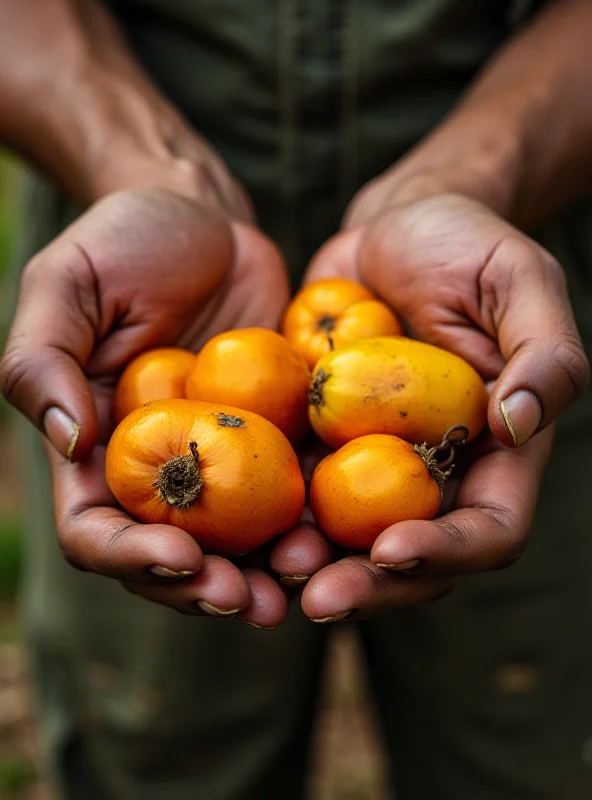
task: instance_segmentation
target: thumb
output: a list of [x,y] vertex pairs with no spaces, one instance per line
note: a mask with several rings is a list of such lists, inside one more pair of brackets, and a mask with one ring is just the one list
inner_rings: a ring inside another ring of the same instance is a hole
[[581,342],[571,308],[563,270],[548,253],[524,239],[512,238],[503,241],[481,275],[481,296],[498,339],[500,351],[507,363],[494,387],[489,403],[489,424],[495,435],[504,444],[517,447],[525,443],[536,431],[552,422],[585,392],[589,379],[589,364]]
[[327,278],[340,277],[362,282],[359,267],[358,257],[364,228],[354,228],[336,234],[325,243],[321,247],[313,257],[305,273],[304,284]]
[[47,436],[59,453],[70,460],[78,460],[88,455],[96,443],[98,432],[97,412],[92,392],[82,370],[93,349],[100,316],[100,308],[96,295],[94,276],[82,250],[72,244],[51,245],[32,259],[23,271],[18,306],[0,366],[0,388],[8,401],[18,409]]

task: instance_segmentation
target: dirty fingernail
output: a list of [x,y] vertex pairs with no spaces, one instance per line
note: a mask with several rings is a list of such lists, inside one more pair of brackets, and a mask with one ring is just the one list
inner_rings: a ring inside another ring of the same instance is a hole
[[80,426],[61,409],[57,407],[51,407],[45,414],[43,424],[44,429],[47,436],[55,448],[71,462],[80,432]]
[[310,580],[311,575],[289,574],[280,574],[280,582],[284,585],[290,587],[296,587],[304,585],[308,581]]
[[315,618],[311,618],[311,622],[322,624],[341,621],[346,619],[351,616],[355,613],[357,609],[353,609],[341,613],[330,616]]
[[531,392],[527,390],[517,390],[499,404],[507,428],[515,447],[519,447],[528,441],[540,426],[542,418],[542,409],[537,397]]
[[188,577],[196,573],[188,570],[184,571],[177,571],[158,565],[154,565],[148,570],[155,576],[173,580],[176,580]]
[[420,559],[416,558],[405,561],[396,563],[377,563],[376,565],[382,568],[393,571],[404,571],[412,569],[419,565]]
[[278,626],[263,626],[247,620],[240,618],[240,621],[250,626],[251,627],[262,630],[271,630],[276,629],[274,628]]
[[240,612],[241,608],[223,609],[218,607],[206,601],[201,600],[197,602],[197,606],[205,613],[211,616],[224,618],[236,616]]

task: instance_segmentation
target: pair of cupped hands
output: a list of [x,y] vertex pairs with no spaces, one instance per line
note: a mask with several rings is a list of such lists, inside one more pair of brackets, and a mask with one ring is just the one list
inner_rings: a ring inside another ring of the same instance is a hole
[[[438,520],[400,522],[381,533],[369,554],[338,553],[315,527],[310,515],[266,550],[234,562],[204,553],[187,533],[171,526],[139,524],[118,508],[104,477],[105,448],[112,430],[111,401],[118,374],[132,358],[150,347],[175,345],[196,350],[213,335],[235,327],[262,326],[277,329],[289,299],[289,286],[281,251],[257,228],[242,190],[226,180],[222,191],[206,188],[195,196],[168,187],[121,191],[99,200],[24,268],[18,307],[0,370],[3,394],[43,432],[52,473],[59,547],[73,566],[116,579],[133,593],[188,614],[238,618],[257,627],[273,628],[285,620],[291,596],[299,593],[303,612],[315,622],[355,619],[444,596],[462,575],[511,565],[523,549],[532,522],[543,471],[551,450],[554,420],[587,386],[588,366],[573,319],[562,270],[546,251],[483,205],[462,196],[441,194],[402,203],[384,178],[367,185],[351,203],[342,228],[314,257],[304,280],[341,275],[364,283],[395,310],[412,335],[467,358],[491,386],[488,431],[459,458]],[[312,444],[301,453],[303,472],[308,478],[319,456]]]

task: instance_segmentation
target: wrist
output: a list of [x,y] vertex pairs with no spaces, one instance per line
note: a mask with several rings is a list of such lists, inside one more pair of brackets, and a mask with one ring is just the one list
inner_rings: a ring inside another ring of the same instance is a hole
[[84,106],[84,123],[78,137],[72,137],[71,161],[74,167],[69,176],[67,188],[78,196],[86,205],[114,192],[124,190],[161,189],[179,194],[244,220],[251,220],[251,209],[245,192],[233,178],[218,155],[163,98],[124,77],[95,70],[89,84],[83,87],[82,94],[90,99]]
[[249,218],[248,201],[217,156],[151,82],[131,54],[125,40],[104,4],[91,0],[54,0],[44,3],[33,0],[1,0],[0,7],[0,91],[3,112],[0,118],[0,140],[50,175],[83,206],[117,190],[158,187],[181,193],[202,202],[216,205],[241,218]]
[[190,126],[175,109],[146,82],[127,72],[114,70],[84,53],[72,68],[43,93],[39,85],[31,87],[28,94],[28,107],[38,108],[35,123],[26,129],[36,132],[25,141],[21,138],[21,150],[62,185],[81,205],[87,206],[108,194],[123,190],[161,189],[177,193],[248,222],[252,217],[249,201],[218,155]]
[[475,108],[458,112],[396,164],[361,190],[351,203],[344,218],[345,228],[363,224],[384,211],[440,195],[457,194],[482,203],[504,218],[513,220],[524,172],[524,140],[520,131],[513,130],[510,126],[494,122],[486,111]]

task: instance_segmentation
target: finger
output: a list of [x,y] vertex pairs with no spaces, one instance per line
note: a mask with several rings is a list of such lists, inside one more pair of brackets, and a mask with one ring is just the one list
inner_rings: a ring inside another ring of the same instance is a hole
[[286,619],[288,611],[288,602],[286,594],[279,585],[268,573],[258,569],[244,569],[243,574],[249,586],[251,598],[248,608],[238,616],[244,622],[256,628],[267,629],[275,628]]
[[157,524],[138,524],[116,506],[104,476],[104,448],[97,448],[89,459],[77,464],[69,464],[48,446],[47,451],[52,471],[54,503],[60,549],[67,561],[79,568],[122,580],[148,582],[167,577],[173,580],[198,572],[202,567],[203,557],[199,546],[187,533],[173,526]]
[[398,608],[425,602],[436,599],[452,588],[454,581],[450,579],[421,580],[390,572],[375,565],[365,556],[358,555],[346,558],[323,569],[312,578],[304,589],[301,602],[303,611],[312,621],[320,623],[341,621],[347,619],[359,619]]
[[518,451],[500,447],[477,461],[469,470],[459,489],[456,499],[457,509],[433,521],[405,521],[392,526],[379,535],[371,551],[371,561],[394,572],[413,570],[413,575],[430,577],[457,575],[505,567],[514,562],[523,550],[533,519],[544,468],[550,454],[553,430],[549,428],[537,436],[526,446]]
[[326,243],[320,249],[312,259],[305,275],[305,283],[309,283],[326,278],[342,277],[361,282],[358,267],[358,253],[361,241],[362,229],[357,228],[352,230],[344,231],[334,236]]
[[299,525],[280,539],[274,547],[270,555],[270,568],[279,574],[281,582],[288,587],[297,588],[304,586],[311,576],[333,561],[333,549],[329,541],[318,530],[313,524],[306,522]]
[[99,312],[94,289],[94,279],[82,252],[72,245],[51,246],[32,260],[23,271],[18,306],[0,367],[0,385],[5,398],[21,411],[46,435],[63,457],[82,458],[93,448],[97,435],[97,421],[93,398],[82,369],[93,348]]
[[248,608],[250,601],[250,591],[247,581],[237,567],[224,558],[212,555],[204,557],[202,569],[198,574],[172,584],[149,585],[144,583],[124,582],[124,587],[129,591],[153,602],[170,606],[182,613],[196,615],[203,615],[224,618],[234,617],[243,609]]
[[589,378],[589,364],[580,340],[570,304],[563,271],[551,256],[523,238],[512,237],[502,242],[479,277],[484,316],[498,336],[500,350],[507,364],[495,386],[489,408],[489,424],[496,436],[506,445],[517,447],[525,443],[540,427],[550,424],[586,390]]

